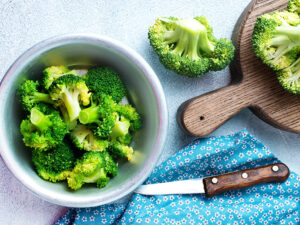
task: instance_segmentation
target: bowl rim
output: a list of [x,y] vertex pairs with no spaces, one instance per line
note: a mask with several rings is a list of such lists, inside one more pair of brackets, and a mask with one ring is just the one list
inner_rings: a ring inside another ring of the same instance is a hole
[[100,195],[92,200],[90,199],[86,200],[82,198],[61,199],[56,196],[51,196],[44,191],[37,188],[34,183],[22,178],[26,175],[25,171],[18,171],[14,165],[18,164],[14,159],[9,149],[4,148],[2,143],[0,140],[0,154],[5,164],[17,179],[22,184],[35,195],[49,202],[59,205],[70,207],[91,207],[106,204],[118,200],[134,191],[141,183],[143,183],[150,174],[155,166],[162,152],[168,128],[168,114],[166,101],[163,89],[159,80],[155,72],[145,60],[145,59],[132,49],[124,44],[116,40],[106,36],[101,35],[82,33],[78,34],[68,34],[51,37],[36,44],[29,48],[14,61],[2,78],[0,85],[0,101],[3,96],[3,89],[9,77],[17,72],[19,68],[26,64],[39,55],[53,48],[70,44],[83,43],[90,43],[110,48],[124,56],[137,66],[149,83],[154,93],[158,109],[159,118],[158,133],[151,153],[145,164],[134,178],[130,181],[116,189],[113,193],[104,197]]

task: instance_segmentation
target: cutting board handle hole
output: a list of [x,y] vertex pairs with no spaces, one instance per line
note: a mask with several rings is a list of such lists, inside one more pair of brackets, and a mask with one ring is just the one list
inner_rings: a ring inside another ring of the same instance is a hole
[[200,121],[201,121],[205,119],[204,116],[201,116],[199,117]]

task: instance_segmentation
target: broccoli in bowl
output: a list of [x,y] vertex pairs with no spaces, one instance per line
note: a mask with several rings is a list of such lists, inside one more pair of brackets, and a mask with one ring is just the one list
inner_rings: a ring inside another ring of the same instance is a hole
[[38,175],[45,180],[52,182],[66,181],[70,189],[75,190],[79,189],[86,183],[94,183],[97,187],[102,188],[106,186],[112,178],[118,174],[118,162],[123,161],[131,161],[134,153],[131,143],[135,132],[141,128],[142,122],[140,115],[133,106],[121,104],[120,101],[127,96],[126,88],[116,71],[108,67],[96,67],[89,69],[82,78],[76,70],[72,70],[65,66],[52,66],[44,69],[42,82],[33,80],[26,80],[18,86],[17,94],[26,116],[21,123],[20,128],[24,144],[31,149],[33,165]]

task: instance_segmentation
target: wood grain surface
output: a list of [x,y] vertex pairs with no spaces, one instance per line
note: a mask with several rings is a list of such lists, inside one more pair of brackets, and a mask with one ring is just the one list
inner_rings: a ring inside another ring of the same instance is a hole
[[177,121],[181,128],[190,134],[196,136],[206,136],[212,132],[232,117],[243,109],[248,107],[260,118],[266,122],[276,127],[293,132],[300,133],[300,95],[290,94],[281,87],[277,80],[275,73],[267,66],[262,63],[260,59],[255,56],[252,50],[251,39],[254,26],[257,16],[277,10],[282,10],[286,8],[288,0],[254,0],[245,10],[237,23],[232,39],[236,47],[235,59],[231,66],[232,78],[232,82],[229,86],[192,99],[182,104],[178,110],[177,117]]
[[[205,192],[208,197],[211,197],[218,194],[226,191],[244,188],[256,185],[261,183],[274,182],[283,182],[287,179],[289,175],[289,171],[288,167],[284,164],[280,163],[269,165],[241,171],[216,176],[203,179],[204,186],[205,188]],[[277,166],[276,170],[271,169],[273,166]]]

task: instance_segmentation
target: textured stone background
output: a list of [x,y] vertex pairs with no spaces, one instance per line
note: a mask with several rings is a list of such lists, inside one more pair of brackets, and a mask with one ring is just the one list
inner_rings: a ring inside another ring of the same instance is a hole
[[[177,126],[175,119],[176,110],[181,103],[190,98],[227,85],[230,80],[229,70],[208,74],[198,79],[191,79],[179,76],[167,70],[159,63],[158,58],[149,45],[147,38],[147,28],[154,23],[154,19],[159,16],[191,17],[199,15],[207,16],[211,22],[217,37],[225,37],[230,38],[234,25],[239,16],[250,0],[180,0],[172,1],[151,0],[137,1],[129,0],[125,1],[121,0],[72,0],[0,0],[0,77],[2,78],[5,72],[14,60],[27,49],[38,42],[52,36],[68,33],[95,33],[109,36],[122,42],[134,49],[146,59],[156,72],[163,85],[168,104],[170,123],[168,137],[161,160],[163,160],[183,146],[195,139],[185,135]],[[0,224],[37,225],[50,224],[63,212],[64,208],[46,202],[33,195],[20,184],[10,173],[0,158]],[[215,135],[227,134],[246,128],[266,144],[280,159],[286,163],[295,171],[300,172],[298,160],[300,156],[300,136],[273,128],[258,119],[248,110],[244,110],[212,134]]]

